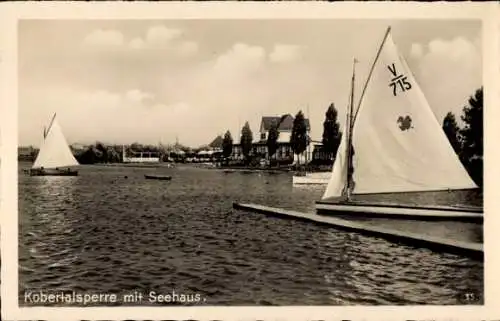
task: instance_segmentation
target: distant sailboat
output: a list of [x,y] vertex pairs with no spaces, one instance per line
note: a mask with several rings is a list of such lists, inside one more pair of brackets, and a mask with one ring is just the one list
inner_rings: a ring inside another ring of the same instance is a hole
[[44,129],[44,138],[38,154],[32,167],[29,171],[30,176],[78,176],[78,171],[71,168],[79,165],[78,161],[74,157],[63,134],[62,130],[56,118],[56,114],[55,113],[47,130]]
[[356,109],[354,111],[354,68],[353,73],[350,102],[346,122],[346,129],[336,156],[330,179],[321,201],[316,202],[317,213],[344,214],[351,214],[367,216],[421,219],[461,219],[482,220],[482,208],[463,207],[421,206],[381,203],[369,203],[351,200],[352,195],[413,192],[445,191],[477,188],[458,158],[404,59],[399,53],[391,35],[389,26],[377,54]]

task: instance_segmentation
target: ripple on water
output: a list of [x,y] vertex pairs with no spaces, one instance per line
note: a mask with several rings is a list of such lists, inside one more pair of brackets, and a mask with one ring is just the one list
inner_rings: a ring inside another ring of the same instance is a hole
[[[460,296],[467,292],[481,294],[483,290],[483,264],[466,258],[398,245],[379,239],[299,222],[268,218],[262,215],[232,210],[232,201],[250,202],[310,212],[323,192],[321,188],[292,188],[290,175],[262,175],[225,174],[220,171],[189,168],[160,169],[174,178],[168,183],[145,180],[142,175],[152,169],[83,166],[79,177],[53,178],[19,176],[20,224],[20,259],[19,263],[20,291],[36,288],[63,288],[81,291],[119,293],[136,290],[166,293],[173,291],[200,292],[206,299],[206,304],[255,305],[279,305],[330,304],[339,305],[408,304],[461,304]],[[413,225],[385,220],[367,222],[415,232],[435,233],[439,236],[481,238],[479,232],[467,225],[451,224],[434,227],[420,223]]]

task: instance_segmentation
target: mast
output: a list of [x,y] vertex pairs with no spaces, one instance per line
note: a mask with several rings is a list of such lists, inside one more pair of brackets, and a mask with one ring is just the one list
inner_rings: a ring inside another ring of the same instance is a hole
[[365,83],[359,100],[355,111],[354,108],[354,94],[355,72],[355,65],[357,61],[354,57],[353,66],[353,71],[351,87],[351,95],[350,100],[347,120],[348,124],[347,129],[347,133],[348,137],[346,149],[347,159],[347,167],[346,182],[344,191],[347,201],[351,200],[350,199],[352,186],[351,187],[352,179],[352,173],[351,171],[353,166],[352,161],[352,134],[353,126],[358,114],[363,98],[377,62],[386,40],[392,28],[389,26],[386,31],[383,38],[371,67],[369,74]]
[[[306,163],[306,169],[307,167],[308,162],[310,162],[309,158],[310,152],[310,130],[311,129],[307,130],[307,123],[306,126],[307,143],[306,152],[306,158],[305,156]],[[306,107],[306,114],[307,112],[306,118],[310,125],[309,112],[309,104],[307,104]]]
[[50,123],[49,124],[48,128],[45,128],[44,126],[44,139],[45,139],[49,132],[51,128],[53,123],[56,116],[56,114],[55,112],[52,118]]
[[[350,98],[348,103],[347,110],[347,115],[346,120],[345,133],[342,135],[348,135],[346,136],[349,137],[350,124],[349,126],[350,119]],[[349,170],[347,170],[346,173],[345,181],[344,186],[342,193],[343,196],[347,198],[347,200],[349,200],[349,196],[347,193],[347,191],[349,187]],[[349,142],[347,142],[345,146],[346,150],[347,162],[349,162]],[[350,139],[349,138],[346,140],[348,141]]]
[[344,192],[348,202],[350,200],[351,192],[351,188],[352,174],[351,170],[352,156],[352,139],[353,119],[354,121],[353,112],[354,95],[355,73],[355,65],[357,62],[356,58],[354,58],[353,63],[353,71],[351,85],[351,92],[349,104],[347,120],[346,133],[348,136],[346,149],[347,149],[347,164],[346,183]]

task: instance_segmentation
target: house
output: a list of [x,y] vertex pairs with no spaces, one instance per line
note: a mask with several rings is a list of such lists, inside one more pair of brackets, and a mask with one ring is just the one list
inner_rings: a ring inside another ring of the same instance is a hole
[[312,155],[312,159],[314,163],[321,164],[331,164],[333,160],[332,161],[332,156],[331,154],[326,152],[323,147],[323,144],[319,143],[315,144],[314,145]]
[[130,146],[128,152],[124,145],[123,147],[122,145],[122,161],[125,163],[156,163],[160,162],[160,152],[142,151],[138,152],[130,149],[133,146]]
[[[286,114],[281,116],[264,116],[261,120],[259,132],[259,140],[253,143],[251,155],[258,155],[264,158],[268,158],[269,157],[267,149],[267,140],[271,127],[274,122],[277,126],[278,131],[277,150],[273,157],[280,161],[284,161],[288,160],[293,163],[294,159],[294,155],[290,143],[293,126],[294,118],[291,114]],[[231,158],[240,160],[244,158],[240,144],[234,144]],[[308,135],[310,131],[310,124],[309,119],[305,119]],[[311,159],[310,155],[308,155],[307,159]]]
[[[267,138],[272,125],[275,123],[278,125],[278,130],[279,134],[278,143],[289,143],[293,127],[294,118],[291,114],[287,114],[282,116],[264,116],[261,121],[259,133],[260,133],[260,141],[263,142],[267,141]],[[305,119],[306,126],[308,134],[310,131],[310,126],[309,119]]]

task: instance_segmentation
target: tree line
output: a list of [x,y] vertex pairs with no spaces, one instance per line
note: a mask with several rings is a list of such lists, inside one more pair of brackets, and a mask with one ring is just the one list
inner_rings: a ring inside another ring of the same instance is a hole
[[[134,143],[129,146],[125,146],[125,153],[130,156],[139,151],[143,153],[152,153],[157,155],[162,161],[169,161],[169,156],[177,160],[183,159],[188,156],[194,156],[200,151],[212,147],[218,147],[215,145],[219,144],[219,140],[222,141],[222,137],[216,137],[212,143],[208,145],[201,146],[198,148],[191,148],[177,143],[172,146],[161,147],[153,145],[145,145],[137,143]],[[116,163],[123,162],[123,145],[106,145],[100,142],[96,142],[82,150],[74,150],[72,151],[75,157],[80,164]],[[175,151],[179,150],[182,151],[184,155],[177,155]],[[36,153],[32,156],[36,158]]]
[[443,121],[442,127],[452,147],[467,171],[476,184],[481,187],[483,186],[483,89],[481,86],[468,100],[468,104],[463,107],[460,117],[464,125],[459,126],[457,122],[456,117],[452,112],[448,112]]

